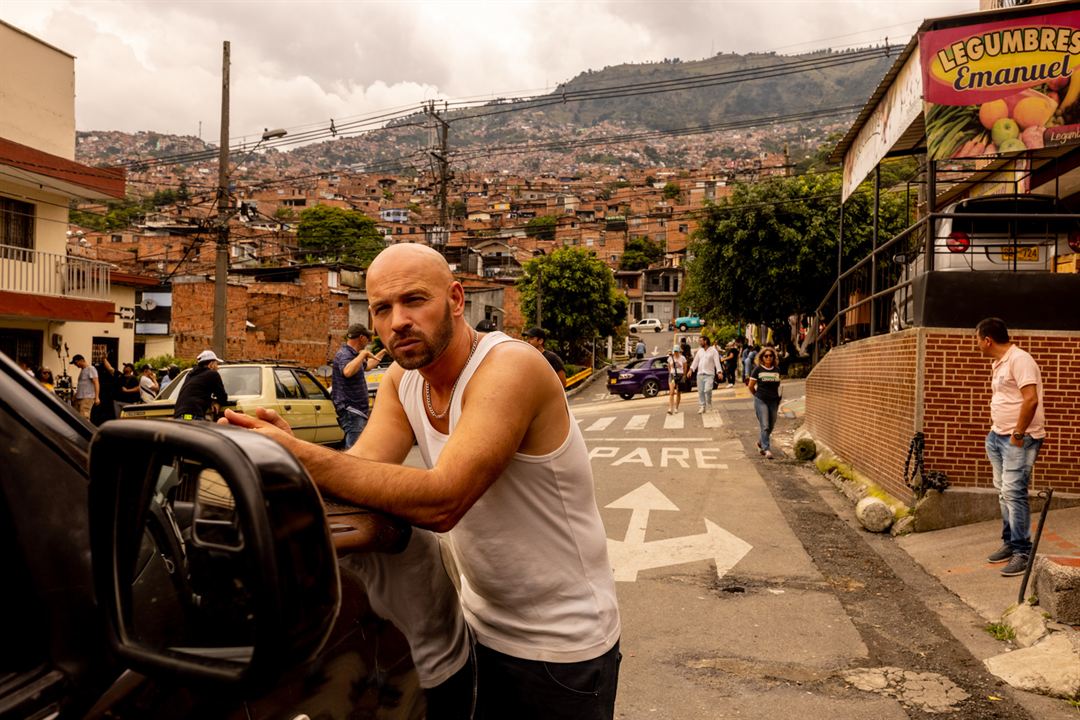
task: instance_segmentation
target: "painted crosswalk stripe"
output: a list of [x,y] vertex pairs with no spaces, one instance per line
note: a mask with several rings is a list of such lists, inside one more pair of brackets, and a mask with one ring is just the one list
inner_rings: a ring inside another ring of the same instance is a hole
[[624,430],[641,430],[645,428],[650,416],[648,415],[633,415],[626,424]]
[[720,414],[715,411],[706,411],[702,416],[702,421],[705,428],[717,428],[722,426],[723,422]]
[[677,413],[665,416],[664,429],[675,430],[680,430],[684,428],[684,414],[678,411]]
[[601,431],[607,428],[616,419],[614,416],[610,416],[598,419],[585,429],[588,431]]

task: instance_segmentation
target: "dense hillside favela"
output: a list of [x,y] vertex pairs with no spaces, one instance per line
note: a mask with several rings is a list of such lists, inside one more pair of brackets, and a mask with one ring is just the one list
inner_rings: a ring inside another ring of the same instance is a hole
[[[302,212],[319,204],[358,212],[372,220],[384,243],[421,242],[439,246],[455,269],[482,282],[511,285],[529,259],[562,246],[586,247],[613,269],[631,300],[630,317],[673,314],[679,283],[677,277],[645,278],[642,272],[680,266],[701,208],[728,195],[733,184],[791,173],[846,126],[891,63],[888,47],[793,56],[721,54],[695,63],[672,60],[587,71],[546,95],[525,99],[496,98],[468,108],[419,107],[378,128],[358,121],[326,118],[324,129],[270,139],[234,137],[231,148],[229,179],[230,271],[238,272],[342,259],[300,247],[297,236]],[[94,131],[78,133],[77,157],[86,164],[126,167],[130,201],[108,206],[83,206],[72,214],[71,252],[111,263],[123,271],[157,279],[164,285],[187,278],[212,275],[216,261],[218,148],[195,136]],[[664,296],[653,304],[640,287],[653,281]],[[524,322],[509,308],[498,318],[508,326]],[[639,267],[642,245],[651,245],[649,268]],[[629,246],[636,262],[626,263]]]

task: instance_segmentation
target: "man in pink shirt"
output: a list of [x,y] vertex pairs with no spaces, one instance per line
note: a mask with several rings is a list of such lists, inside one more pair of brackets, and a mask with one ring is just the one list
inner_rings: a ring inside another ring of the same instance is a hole
[[992,466],[994,487],[998,490],[1003,523],[1003,546],[987,558],[990,563],[1008,563],[1001,571],[1002,576],[1023,575],[1027,566],[1032,546],[1030,535],[1030,511],[1028,493],[1031,471],[1045,437],[1042,384],[1040,370],[1031,355],[1011,342],[1006,326],[1000,318],[987,318],[977,323],[976,342],[983,355],[992,359],[991,429],[985,443],[987,456]]

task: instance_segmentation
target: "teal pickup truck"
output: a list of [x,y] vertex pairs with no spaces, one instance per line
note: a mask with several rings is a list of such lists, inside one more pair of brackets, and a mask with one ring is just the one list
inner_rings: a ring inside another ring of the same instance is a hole
[[704,323],[701,318],[691,313],[690,315],[679,317],[674,320],[674,326],[680,331],[684,332],[690,329],[697,329],[703,327]]

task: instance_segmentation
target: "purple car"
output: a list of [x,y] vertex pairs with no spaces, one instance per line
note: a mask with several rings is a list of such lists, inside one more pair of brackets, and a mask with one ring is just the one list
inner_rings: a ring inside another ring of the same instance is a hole
[[655,356],[632,361],[622,368],[618,369],[608,370],[608,388],[610,393],[616,394],[627,401],[640,392],[646,397],[655,397],[659,392],[668,390],[668,358],[664,356]]

